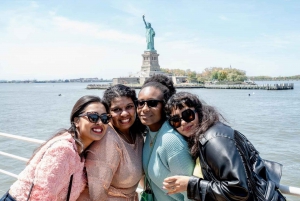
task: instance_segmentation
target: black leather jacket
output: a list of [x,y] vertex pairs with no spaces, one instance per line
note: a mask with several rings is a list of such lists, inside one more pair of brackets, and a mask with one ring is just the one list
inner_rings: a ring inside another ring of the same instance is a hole
[[189,199],[204,201],[247,201],[253,200],[251,195],[248,189],[246,173],[244,167],[241,156],[240,155],[235,144],[234,135],[234,130],[222,123],[217,123],[209,129],[206,132],[199,140],[199,146],[200,162],[202,169],[204,179],[200,179],[196,177],[191,177],[188,184],[187,193]]

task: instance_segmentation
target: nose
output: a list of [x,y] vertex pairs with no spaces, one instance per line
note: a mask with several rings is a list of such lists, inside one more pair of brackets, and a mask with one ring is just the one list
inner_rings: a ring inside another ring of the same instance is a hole
[[99,118],[95,124],[98,125],[100,125],[100,123],[103,124],[103,123],[100,118]]
[[186,122],[186,121],[181,118],[181,126],[183,126],[189,123]]
[[137,111],[139,111],[145,113],[149,112],[150,108],[148,106],[146,102],[145,103],[142,107],[138,108],[137,107]]
[[120,115],[123,116],[127,116],[129,113],[126,109],[124,110],[122,110]]

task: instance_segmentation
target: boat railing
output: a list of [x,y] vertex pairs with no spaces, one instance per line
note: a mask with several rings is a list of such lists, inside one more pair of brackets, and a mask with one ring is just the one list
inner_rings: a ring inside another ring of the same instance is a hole
[[[8,134],[0,132],[0,136],[10,138],[17,140],[20,140],[28,142],[33,143],[41,144],[45,142],[44,140],[41,140],[30,138],[17,135]],[[283,194],[292,195],[300,197],[300,188],[291,186],[284,185],[280,184],[280,190]],[[15,159],[22,161],[27,162],[29,159],[19,156],[4,152],[0,151],[0,155]],[[0,168],[0,173],[2,173],[9,176],[17,178],[19,176],[6,170],[4,170]],[[139,188],[138,187],[137,192],[141,192],[143,190]]]

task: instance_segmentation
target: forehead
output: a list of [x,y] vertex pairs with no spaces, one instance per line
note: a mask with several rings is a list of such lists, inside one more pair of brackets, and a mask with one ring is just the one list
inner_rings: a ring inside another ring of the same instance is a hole
[[140,92],[138,96],[139,99],[147,100],[150,99],[158,99],[158,100],[162,99],[163,94],[162,93],[160,89],[150,86],[143,88]]
[[187,106],[188,105],[182,104],[183,108],[180,109],[179,107],[173,107],[172,111],[172,115],[181,114],[181,112],[183,112],[185,110],[191,108]]
[[106,109],[105,109],[104,105],[98,102],[94,102],[96,103],[92,103],[86,106],[85,110],[84,108],[85,112],[95,112],[102,113],[106,113]]
[[131,103],[133,104],[133,100],[131,98],[124,96],[120,96],[122,97],[116,97],[112,99],[111,103],[111,107],[121,107],[127,105]]

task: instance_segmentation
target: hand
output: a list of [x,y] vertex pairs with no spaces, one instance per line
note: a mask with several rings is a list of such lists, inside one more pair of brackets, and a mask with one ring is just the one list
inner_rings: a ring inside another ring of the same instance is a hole
[[169,192],[166,194],[174,194],[182,192],[187,190],[188,182],[190,177],[188,176],[173,176],[165,179],[163,183],[163,189],[167,190]]

